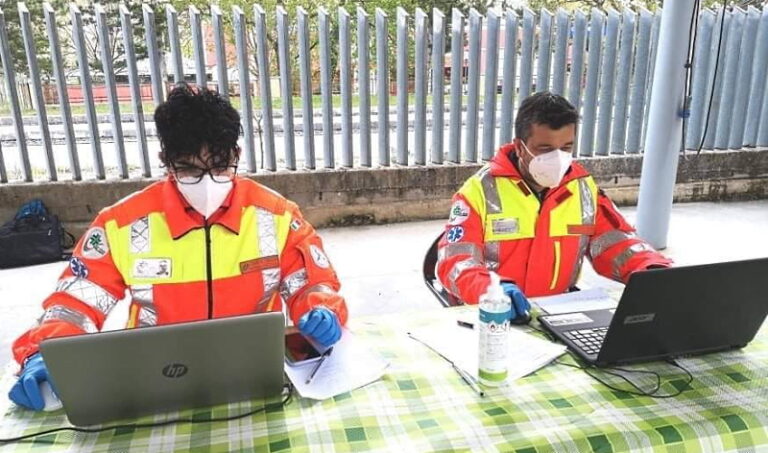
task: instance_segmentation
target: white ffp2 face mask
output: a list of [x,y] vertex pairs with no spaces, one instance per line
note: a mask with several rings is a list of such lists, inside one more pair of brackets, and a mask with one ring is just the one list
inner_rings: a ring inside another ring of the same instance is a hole
[[544,187],[551,188],[558,186],[570,166],[572,162],[572,153],[557,149],[535,156],[532,154],[523,141],[520,141],[525,150],[532,158],[528,167],[528,171],[536,183]]
[[222,204],[233,187],[233,181],[221,183],[213,181],[207,174],[199,182],[192,184],[184,184],[177,182],[177,186],[184,197],[195,210],[207,218],[211,216]]

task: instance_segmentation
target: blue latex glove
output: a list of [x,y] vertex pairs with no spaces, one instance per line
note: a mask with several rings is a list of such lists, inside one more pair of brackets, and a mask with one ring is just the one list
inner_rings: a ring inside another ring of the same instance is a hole
[[28,358],[20,374],[18,379],[9,392],[9,398],[18,405],[34,410],[39,411],[44,410],[45,404],[40,389],[40,384],[45,381],[49,381],[50,379],[48,371],[40,353],[36,353]]
[[341,336],[341,326],[336,314],[327,308],[323,307],[316,307],[302,316],[299,321],[298,328],[303,335],[310,337],[324,347],[329,347],[338,341]]
[[529,322],[531,318],[530,315],[530,311],[531,307],[529,302],[518,286],[513,283],[507,282],[502,282],[501,285],[506,295],[510,297],[513,309],[511,317],[511,322],[514,324],[524,324]]

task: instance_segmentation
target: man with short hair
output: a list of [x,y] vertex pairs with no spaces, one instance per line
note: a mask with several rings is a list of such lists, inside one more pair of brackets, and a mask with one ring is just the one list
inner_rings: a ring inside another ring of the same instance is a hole
[[129,292],[131,299],[127,328],[141,327],[281,310],[286,303],[288,316],[304,335],[327,347],[338,341],[347,318],[345,300],[337,293],[340,284],[313,227],[304,220],[297,206],[273,191],[253,181],[236,176],[240,150],[237,142],[241,129],[239,113],[215,91],[179,84],[155,113],[155,122],[161,142],[161,160],[169,172],[165,178],[101,211],[74,250],[70,264],[60,277],[56,291],[43,302],[45,311],[37,324],[13,343],[14,358],[24,367],[8,396],[19,405],[40,411],[44,406],[39,386],[50,378],[38,349],[40,341],[51,337],[98,332],[115,304]]
[[517,112],[514,141],[501,147],[489,163],[467,181],[454,197],[449,220],[439,246],[437,270],[442,286],[465,303],[475,304],[490,284],[490,271],[499,273],[505,293],[513,300],[512,322],[527,322],[530,306],[527,297],[552,295],[570,291],[577,282],[584,257],[589,258],[597,272],[606,277],[626,283],[631,273],[653,267],[668,267],[672,262],[635,235],[634,227],[628,224],[611,201],[597,186],[587,171],[572,160],[579,113],[564,97],[547,92],[538,92],[525,99]]

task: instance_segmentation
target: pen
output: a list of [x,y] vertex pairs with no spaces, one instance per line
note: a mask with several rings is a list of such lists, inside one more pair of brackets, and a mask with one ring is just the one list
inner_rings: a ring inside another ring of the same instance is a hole
[[453,367],[466,383],[483,398],[485,396],[484,392],[478,385],[474,378],[467,373],[462,369],[454,364]]
[[460,320],[457,320],[457,324],[462,327],[473,329],[474,327],[473,323]]
[[311,380],[312,380],[322,364],[331,353],[333,349],[333,347],[331,347],[323,353],[321,357],[318,361],[311,373],[309,377],[306,379],[305,384],[310,384]]

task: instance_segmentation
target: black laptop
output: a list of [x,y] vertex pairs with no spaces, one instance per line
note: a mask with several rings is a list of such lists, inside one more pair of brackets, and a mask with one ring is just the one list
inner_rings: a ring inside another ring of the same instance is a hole
[[563,314],[543,315],[538,318],[543,327],[564,343],[586,362],[599,366],[652,361],[742,348],[754,338],[768,314],[768,258],[757,259],[643,271],[632,274],[616,308]]

